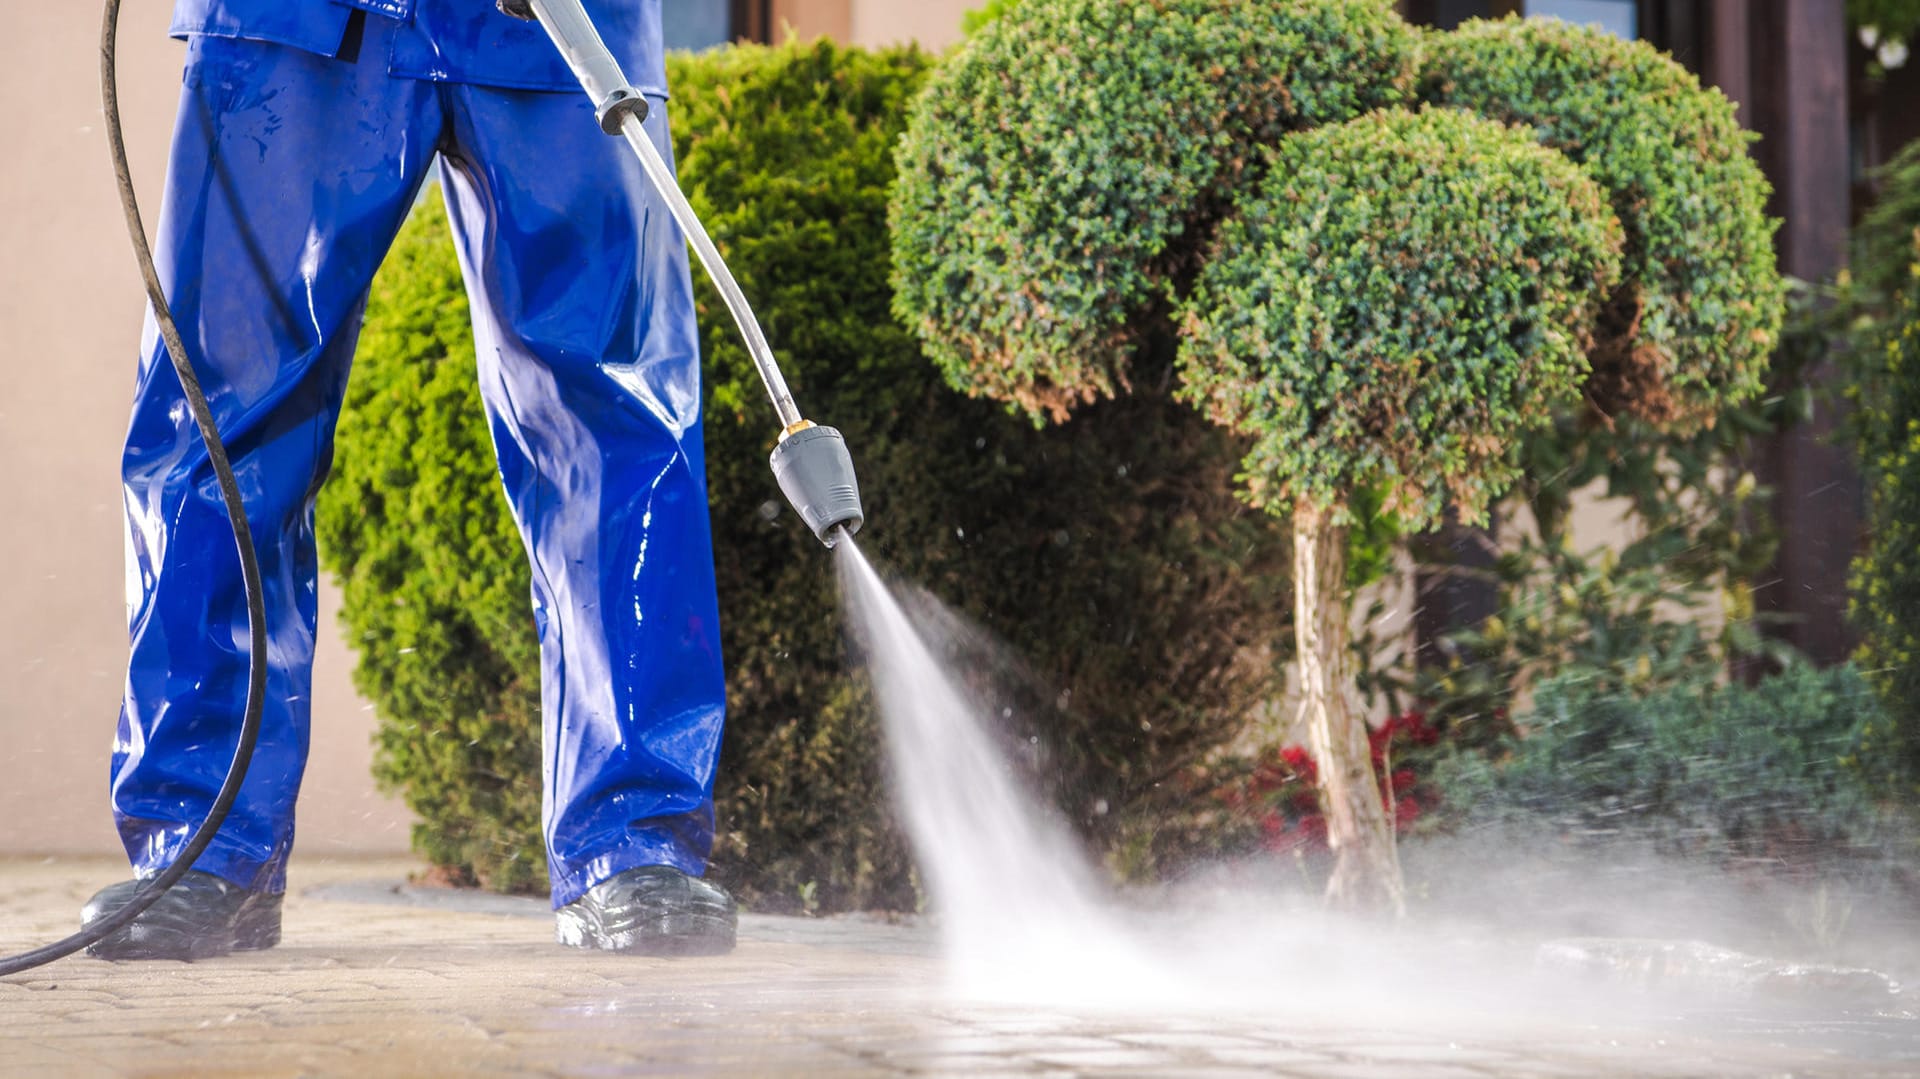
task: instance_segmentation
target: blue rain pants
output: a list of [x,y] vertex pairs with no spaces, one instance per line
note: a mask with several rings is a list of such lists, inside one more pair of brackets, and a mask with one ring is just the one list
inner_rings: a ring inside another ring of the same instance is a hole
[[[369,13],[340,59],[260,41],[192,35],[156,245],[160,275],[232,457],[265,577],[269,674],[261,738],[237,805],[196,867],[253,889],[282,890],[306,752],[316,614],[315,495],[330,465],[334,431],[371,279],[432,167],[438,160],[473,313],[480,385],[505,490],[529,553],[543,668],[544,824],[556,908],[624,869],[662,863],[699,875],[711,847],[713,782],[725,699],[704,474],[695,316],[685,242],[623,142],[600,132],[585,94],[523,91],[390,75],[390,37],[405,24]],[[243,711],[250,655],[242,581],[219,491],[166,353],[149,318],[123,466],[131,655],[112,767],[112,808],[137,876],[151,877],[170,863],[207,810],[228,768]],[[670,153],[662,100],[646,122],[663,154]]]

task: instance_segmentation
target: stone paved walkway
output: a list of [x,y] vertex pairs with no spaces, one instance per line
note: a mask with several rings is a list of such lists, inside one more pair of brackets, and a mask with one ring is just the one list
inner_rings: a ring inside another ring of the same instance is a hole
[[[1290,1023],[1280,1017],[1104,1014],[981,1006],[944,997],[938,959],[924,930],[869,921],[745,917],[738,952],[720,959],[662,960],[578,953],[549,944],[550,922],[522,903],[480,897],[457,901],[397,886],[415,866],[389,860],[297,865],[286,910],[286,942],[272,951],[200,963],[113,964],[80,958],[0,981],[0,1075],[276,1076],[575,1075],[765,1076],[1040,1075],[1380,1077],[1607,1076],[1920,1076],[1920,1021],[1898,1015],[1817,1022],[1730,1016],[1707,1032],[1655,1026],[1605,1029],[1579,1025],[1495,1038],[1450,1037],[1404,1030],[1373,1016],[1343,1027]],[[82,900],[121,871],[108,861],[0,860],[0,951],[14,952],[65,934]]]

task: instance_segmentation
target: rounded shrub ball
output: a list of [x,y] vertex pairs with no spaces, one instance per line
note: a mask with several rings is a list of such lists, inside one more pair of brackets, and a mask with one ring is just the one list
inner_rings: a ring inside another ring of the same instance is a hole
[[1413,529],[1437,522],[1450,498],[1467,517],[1477,517],[1516,472],[1508,450],[1517,431],[1546,422],[1551,407],[1572,397],[1585,373],[1583,329],[1619,268],[1620,231],[1597,185],[1559,154],[1538,145],[1530,133],[1454,110],[1382,110],[1347,123],[1289,136],[1273,150],[1265,182],[1220,229],[1216,250],[1184,310],[1180,396],[1255,441],[1242,467],[1252,501],[1282,514],[1303,501],[1347,517],[1346,502],[1357,489],[1382,493],[1388,511]]
[[1193,256],[1263,145],[1289,131],[1344,120],[1411,94],[1416,36],[1385,0],[1024,0],[991,21],[935,74],[917,103],[899,153],[900,180],[893,199],[895,313],[918,333],[955,388],[1016,404],[1034,418],[1063,419],[1071,407],[1114,394],[1128,384],[1128,361],[1145,313],[1193,268]]
[[1554,20],[1471,20],[1456,31],[1429,35],[1420,93],[1428,102],[1459,106],[1505,122],[1531,125],[1543,141],[1582,165],[1606,192],[1623,225],[1626,244],[1622,280],[1601,311],[1593,345],[1587,397],[1603,416],[1630,415],[1683,433],[1710,424],[1722,406],[1757,394],[1782,320],[1784,291],[1771,244],[1775,224],[1763,212],[1770,188],[1746,149],[1753,136],[1740,128],[1731,102],[1653,46]]

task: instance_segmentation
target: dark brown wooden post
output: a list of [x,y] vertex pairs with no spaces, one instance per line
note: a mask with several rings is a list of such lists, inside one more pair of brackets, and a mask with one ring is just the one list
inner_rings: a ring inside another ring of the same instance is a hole
[[[1777,243],[1782,271],[1807,281],[1827,280],[1845,264],[1851,194],[1846,26],[1843,0],[1764,0],[1750,5],[1737,2],[1715,2],[1714,59],[1720,78],[1749,80],[1752,109],[1743,114],[1764,136],[1756,151],[1775,187],[1774,213],[1783,219]],[[1838,373],[1829,362],[1805,374],[1821,398],[1812,421],[1767,441],[1755,458],[1762,478],[1776,490],[1773,513],[1782,541],[1772,572],[1755,583],[1759,609],[1791,617],[1780,634],[1822,664],[1844,660],[1853,642],[1846,620],[1848,569],[1861,537],[1860,481],[1848,447],[1834,439],[1841,412]],[[1751,19],[1746,33],[1752,48],[1744,71],[1735,48],[1742,22]]]
[[767,43],[773,40],[772,0],[729,0],[729,11],[733,37],[735,41]]
[[1702,75],[1707,82],[1717,87],[1734,103],[1741,123],[1748,128],[1754,127],[1750,62],[1751,46],[1750,0],[1708,0],[1707,23],[1703,53]]

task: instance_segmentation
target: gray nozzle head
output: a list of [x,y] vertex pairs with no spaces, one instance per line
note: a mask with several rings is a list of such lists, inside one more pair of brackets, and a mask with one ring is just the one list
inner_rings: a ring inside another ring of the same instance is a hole
[[857,532],[865,519],[851,458],[840,432],[831,427],[809,426],[788,435],[772,451],[770,463],[781,490],[810,529],[830,548],[836,543],[835,526],[845,526],[849,535]]

